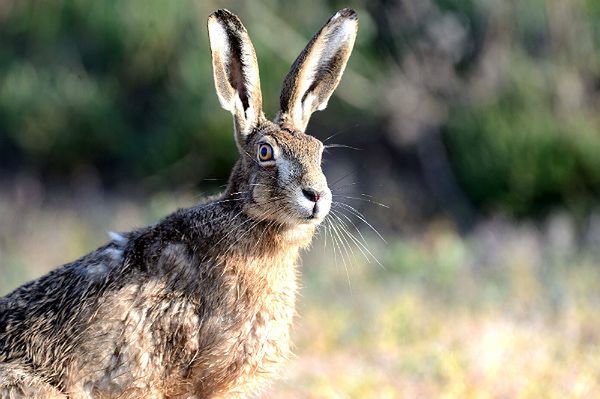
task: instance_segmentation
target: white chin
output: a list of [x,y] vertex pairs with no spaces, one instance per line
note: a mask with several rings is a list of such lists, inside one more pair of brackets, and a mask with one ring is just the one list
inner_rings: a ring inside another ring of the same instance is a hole
[[330,210],[328,209],[317,208],[317,212],[313,212],[314,205],[312,209],[303,209],[299,214],[299,218],[307,223],[314,224],[319,224],[324,220]]
[[[306,223],[317,224],[323,221],[327,214],[330,212],[331,202],[326,199],[323,199],[315,204],[315,203],[303,197],[296,198],[299,218],[304,220]],[[316,207],[316,213],[315,210],[315,205]]]

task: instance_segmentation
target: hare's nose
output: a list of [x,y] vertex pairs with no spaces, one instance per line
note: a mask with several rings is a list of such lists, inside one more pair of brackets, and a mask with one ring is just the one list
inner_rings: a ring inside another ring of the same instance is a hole
[[314,189],[312,188],[303,188],[302,191],[303,195],[309,200],[316,203],[322,195],[322,193],[320,193]]

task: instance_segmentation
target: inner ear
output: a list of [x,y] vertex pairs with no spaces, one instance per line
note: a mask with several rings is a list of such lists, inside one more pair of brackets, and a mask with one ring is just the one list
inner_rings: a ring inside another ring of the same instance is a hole
[[233,116],[237,143],[241,144],[264,118],[262,111],[262,100],[258,67],[255,51],[245,28],[237,16],[222,8],[209,16],[208,23],[208,29],[212,58],[215,86],[219,100],[223,108],[231,112]]
[[246,85],[246,78],[243,72],[243,65],[241,61],[241,52],[242,50],[239,42],[233,42],[231,46],[236,46],[232,50],[236,55],[231,58],[229,73],[229,80],[232,86],[236,90],[242,104],[244,112],[246,112],[250,106],[249,101],[249,94]]
[[313,112],[325,109],[331,95],[339,83],[353,47],[356,35],[358,23],[358,18],[355,12],[349,9],[343,9],[334,15],[311,40],[295,61],[285,79],[280,99],[280,112],[277,119],[280,123],[290,123],[303,132]]
[[301,102],[306,103],[307,97],[312,94],[317,104],[314,108],[310,107],[310,112],[317,110],[322,110],[326,108],[327,102],[337,83],[335,81],[336,77],[342,73],[341,69],[343,62],[343,49],[339,49],[333,56],[328,58],[323,62],[319,64],[314,74],[314,81],[308,88],[302,97]]

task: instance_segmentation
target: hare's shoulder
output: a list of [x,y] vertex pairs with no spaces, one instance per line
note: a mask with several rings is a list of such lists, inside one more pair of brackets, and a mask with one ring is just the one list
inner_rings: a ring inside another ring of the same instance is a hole
[[139,283],[154,272],[158,264],[168,268],[165,263],[174,262],[192,258],[194,253],[202,253],[205,248],[210,247],[211,230],[215,229],[216,219],[222,216],[222,212],[209,204],[176,211],[156,224],[125,233],[109,233],[111,241],[74,261],[63,265],[37,279],[24,284],[0,299],[0,321],[6,312],[12,313],[19,308],[31,310],[39,304],[45,307],[55,302],[63,306],[74,305],[85,297],[98,295],[98,290],[117,290],[134,280]]
[[87,298],[97,299],[99,295],[112,291],[118,291],[125,286],[135,282],[139,284],[150,278],[160,277],[161,266],[164,272],[173,271],[172,263],[182,266],[198,262],[202,253],[211,246],[210,240],[214,229],[220,229],[219,218],[224,219],[222,210],[209,203],[191,208],[178,210],[156,224],[126,233],[109,233],[111,241],[74,261],[63,265],[37,279],[24,284],[0,299],[0,322],[9,317],[18,319],[19,309],[31,316],[39,307],[43,312],[55,310],[66,310],[74,307],[81,308]]

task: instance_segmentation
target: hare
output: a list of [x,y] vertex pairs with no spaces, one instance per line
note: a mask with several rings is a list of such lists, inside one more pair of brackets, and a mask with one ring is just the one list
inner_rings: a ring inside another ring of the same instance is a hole
[[299,250],[308,246],[319,224],[329,212],[332,196],[320,166],[324,144],[304,132],[312,112],[324,109],[343,72],[351,52],[357,31],[357,14],[345,8],[336,13],[311,40],[294,63],[283,84],[279,112],[272,123],[263,115],[258,66],[254,49],[242,21],[228,10],[219,10],[208,17],[208,28],[216,90],[220,104],[233,115],[235,141],[240,154],[224,192],[191,208],[179,210],[154,225],[123,234],[112,233],[110,242],[89,254],[15,290],[0,300],[0,398],[236,398],[254,396],[264,388],[290,352],[290,326],[294,318]]

